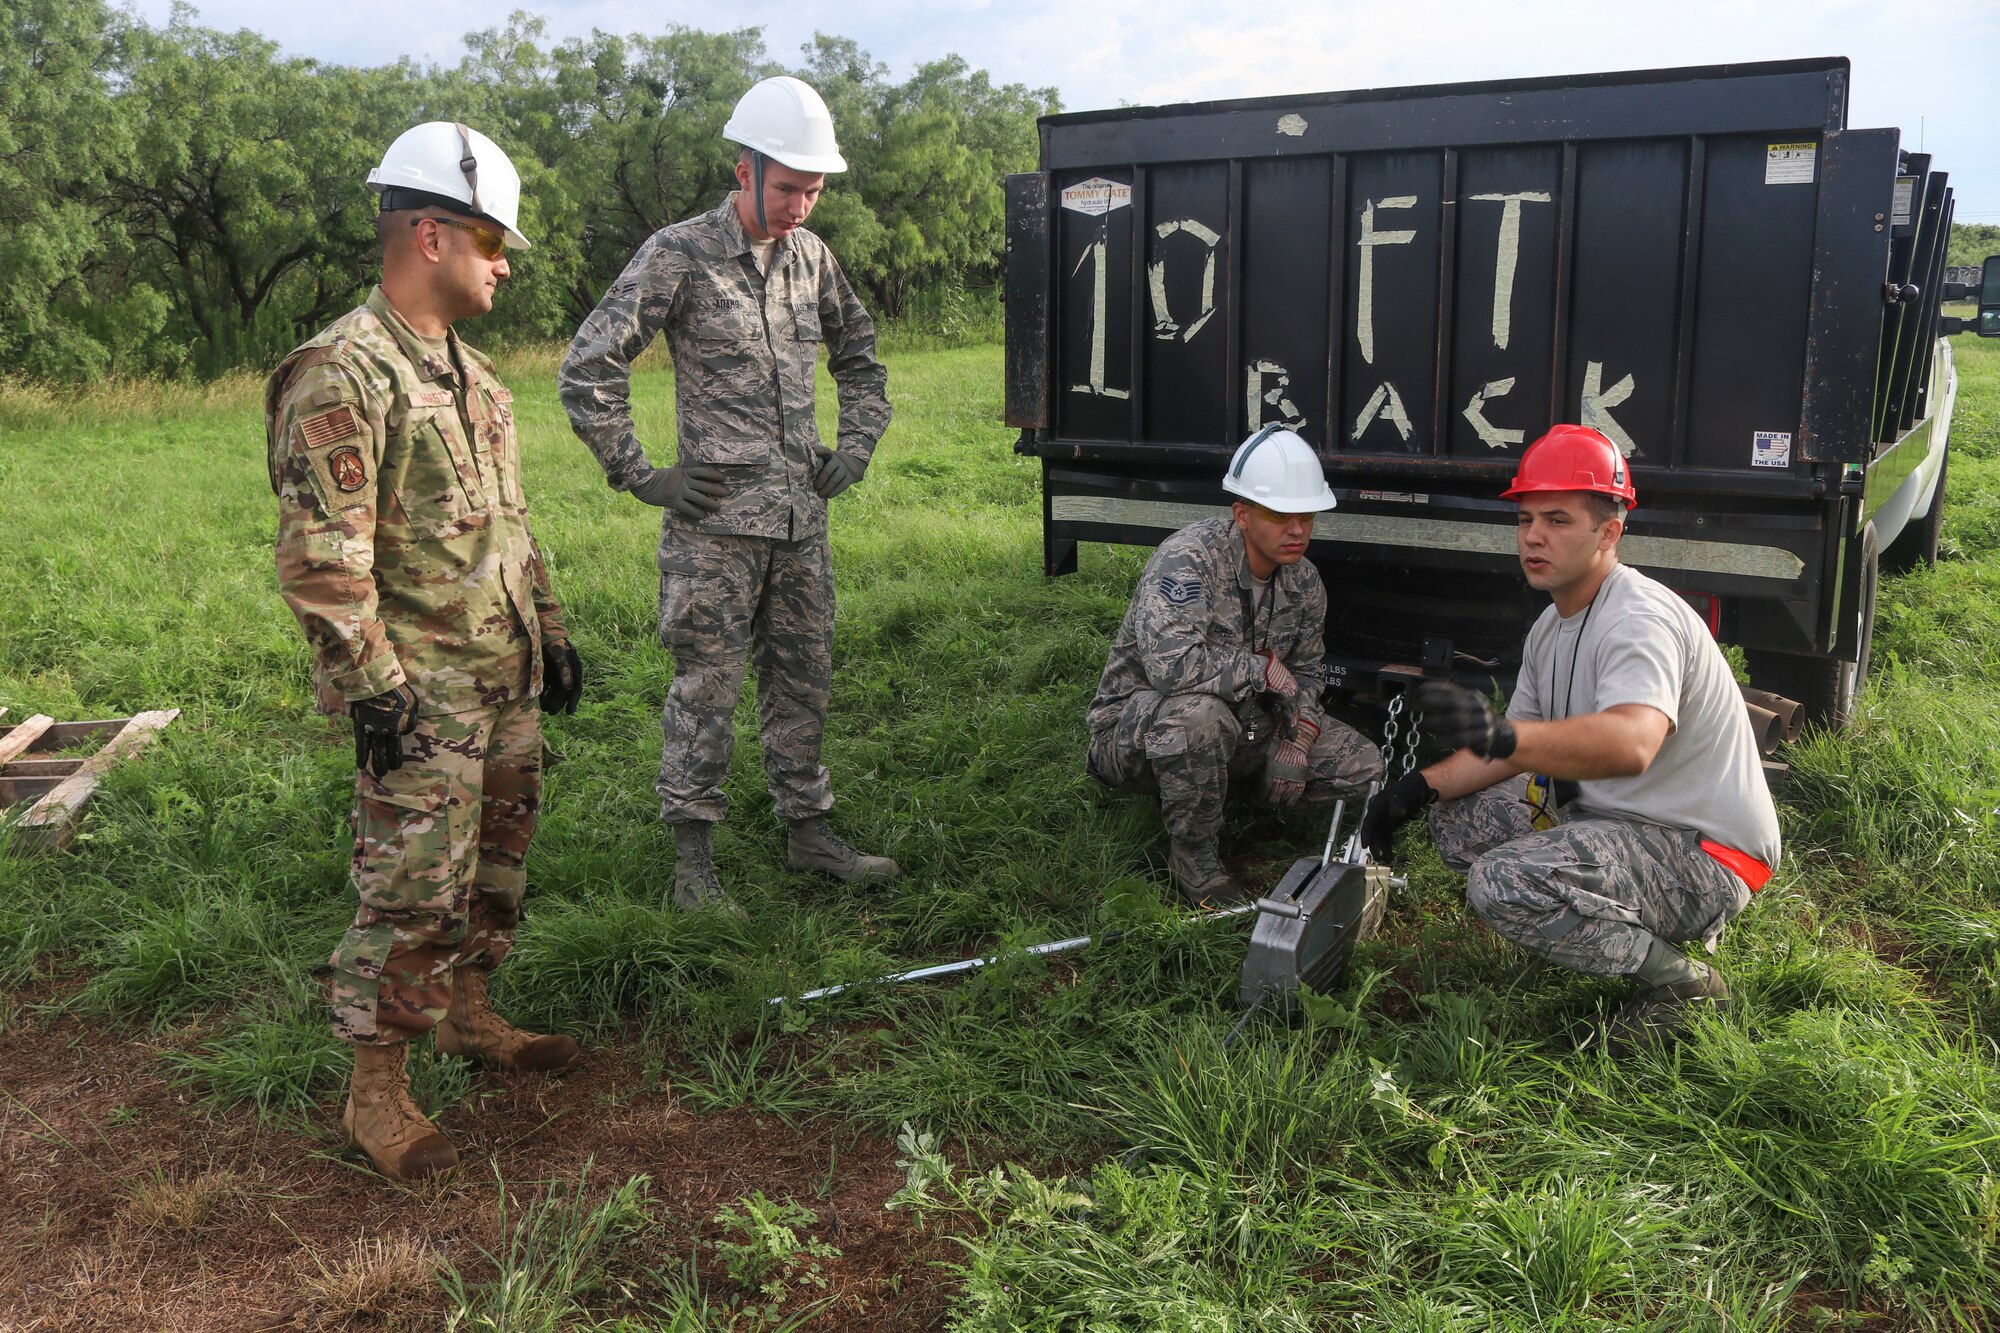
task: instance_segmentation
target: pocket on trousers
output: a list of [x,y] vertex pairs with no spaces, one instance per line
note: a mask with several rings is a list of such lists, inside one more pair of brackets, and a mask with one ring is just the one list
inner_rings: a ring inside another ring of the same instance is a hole
[[658,625],[661,642],[676,657],[677,665],[701,645],[719,642],[725,628],[720,592],[711,576],[696,572],[691,561],[672,560],[676,568],[668,569],[670,558],[663,554]]
[[1118,785],[1116,777],[1109,764],[1099,761],[1109,757],[1107,752],[1113,739],[1113,733],[1108,730],[1102,734],[1093,734],[1086,749],[1085,768],[1087,776],[1107,787],[1114,787]]
[[[353,876],[363,912],[450,911],[456,894],[458,846],[464,814],[453,807],[441,785],[397,789],[375,779],[358,797]],[[391,780],[404,770],[387,775]]]

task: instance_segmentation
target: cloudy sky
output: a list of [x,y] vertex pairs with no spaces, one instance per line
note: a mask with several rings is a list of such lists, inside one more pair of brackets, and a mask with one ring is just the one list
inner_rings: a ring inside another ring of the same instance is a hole
[[[758,26],[774,59],[790,60],[816,30],[851,37],[900,77],[922,61],[953,51],[1002,81],[1056,86],[1067,109],[1813,56],[1847,56],[1854,67],[1849,125],[1900,127],[1906,147],[1924,146],[1953,177],[1960,221],[2000,222],[2000,0],[1684,0],[1677,4],[1648,0],[1313,0],[1260,4],[1162,0],[850,0],[776,5],[757,0],[524,0],[523,7],[546,18],[554,35],[652,31],[674,23],[713,31]],[[267,0],[198,0],[198,16],[207,26],[258,30],[291,52],[345,63],[374,64],[400,57],[455,64],[465,32],[500,23],[508,5],[482,0],[336,0],[329,4],[274,6]],[[130,6],[151,22],[165,22],[173,0],[138,0]]]

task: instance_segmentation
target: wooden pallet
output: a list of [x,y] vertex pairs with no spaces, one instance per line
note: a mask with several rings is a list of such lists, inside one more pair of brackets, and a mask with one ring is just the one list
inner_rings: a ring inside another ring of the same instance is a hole
[[[126,718],[60,723],[40,713],[12,726],[0,725],[0,825],[9,830],[11,844],[18,849],[44,851],[64,848],[75,833],[79,814],[112,764],[149,746],[179,713],[178,708],[140,713]],[[86,754],[61,756],[94,743],[97,748]]]

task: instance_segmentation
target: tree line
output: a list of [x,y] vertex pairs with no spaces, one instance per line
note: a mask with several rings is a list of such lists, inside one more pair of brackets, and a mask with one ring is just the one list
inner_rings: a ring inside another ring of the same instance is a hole
[[1965,223],[1954,223],[1947,250],[1947,267],[1979,267],[1988,255],[2000,254],[2000,225]]
[[[823,198],[812,219],[881,316],[937,307],[996,280],[1003,243],[1003,175],[1035,166],[1037,116],[1059,109],[1054,89],[999,84],[951,54],[898,82],[852,40],[820,34],[790,69],[771,59],[756,28],[716,34],[675,26],[656,34],[601,34],[552,43],[541,19],[516,11],[503,26],[467,35],[458,64],[351,67],[288,56],[258,34],[207,29],[184,7],[156,28],[100,0],[8,0],[0,9],[0,373],[71,382],[133,374],[209,374],[240,365],[265,366],[360,298],[375,269],[374,202],[364,178],[398,132],[425,119],[465,120],[506,147],[524,177],[523,227],[535,243],[479,337],[487,342],[567,337],[639,243],[656,228],[712,206],[733,184],[734,149],[719,134],[736,99],[759,77],[787,71],[809,80],[830,103],[851,168]],[[1951,261],[1971,264],[2000,248],[2000,227],[1955,226]]]
[[1003,175],[1036,165],[1036,117],[1059,108],[1054,90],[995,83],[954,54],[926,63],[901,82],[851,40],[819,34],[791,67],[771,60],[757,28],[717,34],[674,25],[659,33],[550,40],[543,20],[517,11],[503,26],[470,34],[455,67],[397,63],[364,69],[287,56],[263,36],[203,28],[185,7],[158,28],[98,0],[10,0],[0,21],[0,372],[68,382],[137,374],[210,374],[239,365],[266,366],[358,300],[375,273],[374,198],[364,180],[398,132],[423,120],[458,120],[477,126],[505,148],[523,176],[522,228],[535,245],[516,265],[506,298],[480,327],[482,342],[568,337],[642,240],[657,228],[713,206],[732,187],[736,150],[719,133],[738,97],[760,77],[790,72],[809,81],[829,103],[850,168],[822,198],[811,222],[884,316],[995,281],[1003,245]]

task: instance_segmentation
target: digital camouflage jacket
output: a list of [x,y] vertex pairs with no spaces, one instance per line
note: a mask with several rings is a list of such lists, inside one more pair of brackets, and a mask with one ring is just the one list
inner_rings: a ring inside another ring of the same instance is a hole
[[576,334],[558,375],[561,396],[573,427],[601,464],[612,486],[625,491],[646,476],[652,466],[635,435],[629,400],[631,364],[663,329],[674,361],[680,462],[716,465],[731,491],[719,509],[694,526],[698,532],[789,539],[810,537],[826,531],[826,504],[812,489],[819,439],[814,412],[814,365],[823,342],[839,396],[838,448],[867,460],[890,421],[885,369],[877,358],[874,323],[823,240],[800,228],[774,247],[768,277],[759,273],[731,194],[717,209],[662,229],[645,241]]
[[1301,715],[1324,727],[1316,679],[1324,654],[1325,592],[1317,570],[1308,560],[1275,569],[1263,606],[1249,613],[1251,582],[1246,548],[1232,517],[1226,515],[1196,522],[1167,538],[1147,562],[1117,636],[1087,718],[1092,734],[1116,725],[1127,699],[1141,689],[1164,695],[1206,692],[1237,705],[1262,691],[1265,664],[1257,650],[1268,647],[1300,678]]
[[429,351],[394,311],[378,286],[366,301],[287,357],[266,384],[269,477],[280,504],[275,556],[280,589],[311,643],[319,705],[330,714],[408,681],[426,714],[460,713],[538,694],[541,687],[540,643],[565,636],[561,613],[529,529],[511,395],[499,382],[489,359],[449,334],[456,356]]

